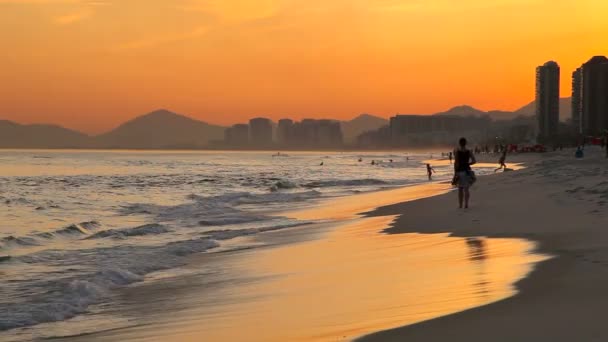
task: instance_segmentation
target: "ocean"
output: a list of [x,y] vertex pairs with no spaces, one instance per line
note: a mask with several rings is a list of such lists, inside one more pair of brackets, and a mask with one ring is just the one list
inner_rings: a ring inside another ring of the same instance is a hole
[[[222,268],[222,262],[214,261],[214,273],[205,267],[191,268],[193,257],[246,250],[249,255],[264,247],[257,235],[280,231],[302,231],[330,221],[326,218],[288,218],[277,213],[309,208],[323,200],[428,183],[424,160],[440,157],[438,152],[407,153],[403,152],[283,152],[278,155],[270,152],[126,151],[4,150],[0,152],[0,325],[0,340],[19,341],[50,337],[80,335],[138,324],[136,314],[124,319],[115,314],[117,295],[135,286],[170,278],[173,282],[205,274],[205,284],[220,282],[229,270]],[[451,165],[441,162],[435,169],[434,181],[448,181],[452,176]],[[488,166],[476,169],[479,175],[492,172]],[[130,302],[132,306],[142,305],[141,301]]]

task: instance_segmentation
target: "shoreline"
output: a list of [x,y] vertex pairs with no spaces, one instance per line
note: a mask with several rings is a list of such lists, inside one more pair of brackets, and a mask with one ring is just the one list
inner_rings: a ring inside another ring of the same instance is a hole
[[600,180],[608,174],[601,151],[591,151],[584,160],[576,160],[567,152],[542,155],[536,160],[524,160],[526,168],[516,173],[503,173],[494,178],[482,177],[472,190],[472,205],[468,212],[448,208],[449,218],[420,214],[423,206],[437,207],[443,210],[451,205],[455,208],[456,198],[447,194],[378,208],[365,214],[370,218],[392,214],[401,216],[384,232],[390,235],[416,232],[427,234],[445,232],[457,237],[486,236],[492,238],[516,238],[535,241],[536,251],[553,257],[537,263],[529,274],[515,283],[517,294],[496,302],[414,324],[377,332],[358,338],[357,342],[394,341],[480,341],[484,340],[503,341],[538,340],[542,341],[603,340],[605,329],[601,317],[607,302],[604,288],[608,283],[608,242],[608,234],[600,229],[608,223],[607,216],[601,209],[608,198],[608,183]]
[[[335,241],[342,241],[342,250],[351,252],[358,249],[350,249],[356,245],[349,245],[357,235],[365,234],[368,239],[377,239],[384,242],[372,244],[372,249],[365,252],[368,253],[373,249],[376,257],[370,257],[376,267],[363,267],[360,263],[367,259],[359,259],[351,257],[344,260],[350,260],[345,264],[349,264],[354,260],[360,260],[354,263],[357,273],[367,274],[371,270],[385,268],[388,264],[390,269],[395,270],[400,267],[399,264],[403,263],[408,264],[406,256],[410,253],[405,245],[399,245],[405,243],[404,242],[382,233],[383,229],[389,227],[391,223],[395,219],[395,215],[379,215],[383,217],[370,217],[364,214],[370,211],[380,210],[384,205],[392,206],[402,204],[403,201],[412,202],[417,202],[421,200],[444,196],[448,193],[452,193],[452,187],[444,181],[436,181],[428,183],[424,183],[385,190],[376,191],[349,196],[334,198],[329,198],[315,203],[312,207],[301,210],[296,210],[285,214],[285,216],[304,220],[312,218],[320,220],[325,223],[318,223],[328,227],[321,229],[323,235],[316,237],[311,237],[315,232],[307,232],[307,228],[303,230],[297,229],[294,231],[278,231],[266,233],[254,238],[269,241],[274,239],[283,240],[277,244],[271,243],[267,245],[263,244],[261,249],[238,251],[233,252],[227,251],[227,257],[235,262],[238,268],[244,265],[254,265],[253,270],[260,270],[259,266],[262,265],[261,271],[268,267],[273,271],[268,274],[275,274],[271,277],[277,277],[281,278],[295,271],[291,267],[285,268],[279,267],[278,271],[270,260],[292,260],[295,256],[300,257],[303,255],[326,255],[326,258],[333,256],[332,252],[325,247],[327,243],[335,243]],[[104,341],[119,338],[136,338],[142,334],[148,338],[158,335],[165,339],[176,338],[187,341],[195,341],[206,336],[209,337],[208,332],[197,331],[197,328],[191,327],[182,332],[179,328],[175,328],[174,323],[159,321],[160,327],[151,327],[156,325],[143,324],[149,327],[150,331],[144,331],[141,326],[137,325],[131,327],[121,328],[111,331],[102,331],[90,334],[70,337],[58,338],[52,340],[65,340],[76,341],[87,338]],[[522,257],[519,258],[520,262],[528,264],[528,266],[515,267],[513,270],[504,270],[503,276],[505,279],[499,281],[493,282],[492,291],[498,291],[494,288],[500,284],[501,290],[492,295],[494,299],[474,299],[476,298],[462,299],[464,303],[458,304],[450,304],[444,307],[441,305],[434,308],[435,312],[441,312],[447,314],[464,310],[468,307],[478,307],[477,300],[481,300],[481,305],[498,300],[502,298],[512,296],[512,285],[515,280],[524,278],[532,268],[530,267],[536,262],[522,250]],[[357,297],[369,292],[385,301],[383,308],[387,309],[394,305],[392,302],[404,304],[409,303],[420,310],[418,314],[413,315],[418,318],[408,317],[407,320],[424,321],[430,318],[425,306],[420,307],[415,300],[397,300],[389,295],[399,288],[395,288],[388,290],[385,285],[393,282],[384,277],[387,271],[381,271],[385,273],[377,273],[375,277],[380,277],[383,281],[384,286],[362,286],[363,279],[355,277],[351,274],[350,279],[360,279],[354,283],[359,284]],[[354,334],[349,337],[354,338],[378,329],[399,325],[398,315],[383,318],[388,319],[392,322],[374,323],[354,320],[349,332]],[[434,234],[431,236],[424,236],[427,234],[418,234],[419,238],[432,240],[436,243],[444,244],[444,238],[453,241],[446,246],[462,243],[464,247],[466,240],[453,237],[448,238],[445,234]],[[144,284],[126,292],[131,293],[138,292],[137,296],[141,298],[146,297],[145,293],[152,291],[156,296],[160,294],[155,289],[161,284],[152,284],[149,287]],[[490,246],[496,245],[512,246],[503,248],[517,248],[527,244],[527,239],[518,239],[522,242],[501,242],[502,239],[495,239],[489,242]],[[276,283],[266,282],[253,283],[253,287],[256,291],[247,290],[247,286],[251,287],[251,284],[246,284],[244,293],[255,293],[260,290],[259,286],[277,288]],[[206,315],[204,310],[185,318],[189,321],[204,321],[200,319]],[[351,316],[355,317],[361,313],[367,311],[365,306],[359,305],[359,308],[353,307],[350,311]],[[437,293],[436,295],[440,298],[456,301],[462,300],[458,296],[454,297],[445,294]],[[377,251],[382,251],[387,249],[397,253],[387,259],[386,254],[383,258]],[[302,234],[309,237],[302,240],[291,241],[290,234]],[[322,263],[316,266],[307,268],[316,270],[328,266]],[[304,282],[295,282],[298,284],[315,284],[320,283],[317,281],[308,281]],[[334,263],[329,264],[339,267],[335,270],[340,270],[345,263]],[[236,324],[253,327],[247,320]],[[293,307],[295,306],[275,305],[269,307],[278,308]],[[295,286],[292,280],[287,280],[288,288]],[[202,256],[193,258],[203,260],[211,256]],[[416,235],[405,239],[416,241]],[[196,301],[197,295],[191,294],[191,299]],[[458,286],[454,282],[454,289],[465,289]],[[493,247],[488,250],[490,254],[494,255]],[[395,314],[404,313],[403,309],[399,309]],[[242,261],[246,259],[258,260],[253,262]],[[320,335],[316,335],[317,340],[324,340]],[[198,293],[205,295],[200,290],[192,293]],[[398,264],[394,264],[392,260],[398,260]],[[250,303],[245,302],[243,305],[247,307]],[[488,265],[492,265],[493,256]],[[310,254],[311,247],[315,252]],[[312,330],[311,333],[323,330]],[[414,262],[413,266],[421,266]],[[410,312],[408,315],[412,316],[414,312]],[[437,252],[433,246],[433,253]],[[228,301],[235,300],[228,297]],[[262,255],[272,255],[273,257],[264,256]],[[432,313],[433,317],[438,313]],[[337,337],[343,335],[331,335]],[[350,227],[361,227],[355,229]],[[403,271],[406,274],[411,272]],[[413,293],[418,293],[415,289]],[[207,320],[205,324],[210,324]],[[329,335],[323,335],[322,336],[329,337]],[[322,281],[327,279],[320,278]],[[373,321],[378,320],[374,317]],[[261,336],[256,335],[257,339]],[[358,232],[353,235],[352,232]],[[344,246],[350,246],[345,249]],[[217,258],[222,256],[214,256]],[[277,255],[282,256],[277,258]],[[237,316],[242,317],[242,314]],[[197,332],[189,331],[193,330]]]

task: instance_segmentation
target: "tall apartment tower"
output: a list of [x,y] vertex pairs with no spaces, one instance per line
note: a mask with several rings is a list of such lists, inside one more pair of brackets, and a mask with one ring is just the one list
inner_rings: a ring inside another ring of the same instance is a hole
[[249,138],[250,144],[256,147],[267,147],[272,145],[273,139],[273,132],[272,123],[270,119],[264,118],[254,118],[249,121]]
[[284,145],[288,145],[294,141],[294,121],[290,119],[281,119],[278,121],[277,134],[277,139],[280,144]]
[[581,103],[581,111],[582,133],[586,135],[599,136],[603,135],[608,127],[608,58],[601,56],[595,56],[582,66],[581,77],[581,86],[582,90]]
[[577,68],[572,74],[572,92],[571,101],[572,124],[578,134],[583,134],[582,115],[582,100],[583,96],[582,91],[583,87],[582,82],[582,68]]
[[552,60],[536,68],[536,114],[538,126],[538,140],[541,142],[548,142],[558,133],[559,117],[559,102],[560,68],[558,64]]

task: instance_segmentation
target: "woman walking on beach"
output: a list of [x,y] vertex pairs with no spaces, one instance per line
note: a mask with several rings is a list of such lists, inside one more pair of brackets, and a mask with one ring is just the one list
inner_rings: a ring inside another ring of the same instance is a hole
[[463,200],[464,202],[464,208],[468,208],[470,196],[469,188],[474,181],[474,177],[470,166],[476,163],[475,155],[466,147],[468,141],[464,138],[460,138],[458,148],[454,151],[455,161],[454,167],[455,171],[455,185],[457,185],[458,189],[459,208],[463,208]]

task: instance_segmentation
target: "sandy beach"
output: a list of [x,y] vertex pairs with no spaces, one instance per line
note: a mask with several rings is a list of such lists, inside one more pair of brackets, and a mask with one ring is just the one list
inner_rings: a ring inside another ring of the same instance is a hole
[[[571,151],[536,154],[510,155],[508,161],[517,170],[480,177],[472,190],[471,208],[465,211],[457,208],[456,195],[447,183],[432,183],[324,200],[314,206],[280,214],[301,220],[316,219],[325,222],[293,229],[260,234],[252,238],[264,247],[193,257],[186,270],[202,268],[209,271],[200,275],[153,280],[127,288],[118,296],[117,303],[127,303],[137,320],[127,320],[122,328],[56,339],[71,341],[201,341],[340,341],[344,340],[373,341],[603,341],[604,288],[608,278],[608,237],[603,230],[607,221],[604,206],[608,201],[607,162],[599,150],[588,151],[585,159],[575,161]],[[205,274],[215,273],[220,269],[225,270],[212,282]],[[482,157],[481,162],[492,163],[494,156]]]
[[456,198],[450,194],[384,207],[369,213],[370,216],[396,214],[401,215],[386,232],[390,234],[400,234],[409,232],[434,233],[450,232],[454,236],[520,237],[539,242],[539,251],[555,256],[537,267],[530,276],[517,283],[518,294],[499,302],[416,324],[369,335],[359,341],[602,341],[606,339],[604,316],[608,302],[606,287],[608,283],[608,234],[606,230],[608,219],[605,205],[608,201],[607,161],[599,150],[589,151],[583,160],[575,160],[570,151],[509,158],[526,162],[528,169],[483,178],[475,185],[472,196],[472,208],[466,212],[456,209]]

